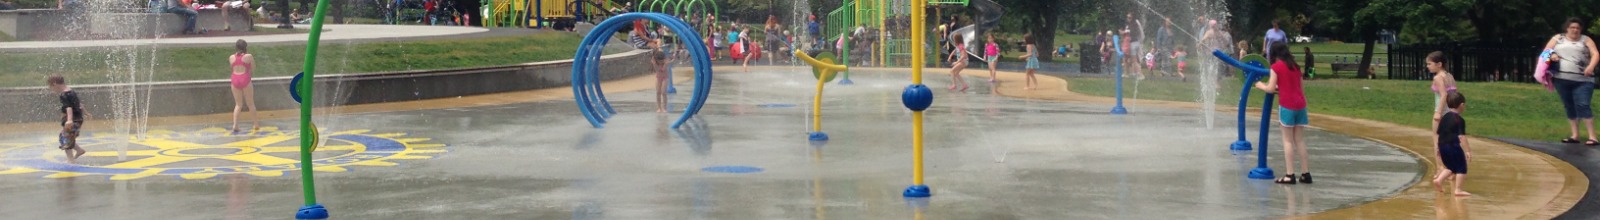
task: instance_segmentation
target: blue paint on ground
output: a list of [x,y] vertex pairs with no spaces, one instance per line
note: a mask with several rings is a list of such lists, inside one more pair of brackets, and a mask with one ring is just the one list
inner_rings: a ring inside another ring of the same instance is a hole
[[714,166],[700,169],[705,172],[728,173],[742,174],[749,173],[755,173],[764,171],[764,169],[756,167],[746,166]]

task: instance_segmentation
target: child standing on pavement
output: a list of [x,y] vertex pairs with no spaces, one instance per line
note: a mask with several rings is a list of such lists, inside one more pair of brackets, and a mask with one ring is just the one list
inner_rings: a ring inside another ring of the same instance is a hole
[[1465,98],[1460,92],[1449,93],[1446,100],[1449,111],[1442,115],[1436,131],[1438,139],[1436,149],[1436,155],[1444,166],[1449,172],[1436,177],[1432,182],[1437,192],[1443,193],[1442,182],[1446,180],[1452,180],[1454,196],[1468,196],[1472,195],[1461,188],[1467,173],[1467,162],[1471,156],[1471,151],[1467,141],[1466,124],[1463,117]]
[[58,97],[62,105],[59,110],[62,112],[61,121],[61,131],[58,137],[60,145],[58,148],[62,150],[66,153],[68,163],[74,163],[77,158],[86,153],[76,142],[81,127],[88,116],[88,111],[82,107],[81,101],[76,92],[67,86],[64,77],[60,76],[50,76],[46,80],[50,90],[58,94]]
[[1026,54],[1021,56],[1022,59],[1026,59],[1025,70],[1026,68],[1025,90],[1031,90],[1037,88],[1037,80],[1035,76],[1035,73],[1039,67],[1038,55],[1037,48],[1031,34],[1025,34],[1023,37],[1023,41],[1025,42]]

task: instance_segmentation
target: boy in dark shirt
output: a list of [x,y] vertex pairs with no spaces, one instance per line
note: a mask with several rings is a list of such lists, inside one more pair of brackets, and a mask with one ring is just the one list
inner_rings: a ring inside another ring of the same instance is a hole
[[52,91],[58,94],[61,104],[60,111],[62,112],[61,123],[62,129],[58,137],[60,145],[58,148],[65,151],[68,163],[74,163],[77,158],[86,153],[76,142],[81,127],[88,115],[88,111],[82,107],[81,101],[76,92],[67,86],[63,76],[51,76],[47,78],[47,84]]
[[1466,124],[1461,115],[1464,111],[1465,98],[1459,91],[1448,95],[1445,101],[1450,110],[1442,116],[1437,129],[1438,138],[1436,152],[1439,159],[1449,171],[1445,174],[1437,176],[1432,182],[1437,191],[1441,193],[1445,192],[1441,185],[1443,181],[1453,178],[1453,195],[1458,196],[1468,196],[1472,195],[1461,188],[1467,173],[1467,162],[1471,156],[1471,151],[1467,141]]

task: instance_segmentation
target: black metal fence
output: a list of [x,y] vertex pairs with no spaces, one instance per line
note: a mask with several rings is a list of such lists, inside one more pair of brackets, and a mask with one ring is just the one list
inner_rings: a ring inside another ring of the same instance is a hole
[[1403,80],[1432,80],[1432,74],[1426,71],[1425,60],[1427,55],[1435,51],[1443,51],[1447,58],[1447,69],[1460,81],[1499,81],[1534,82],[1532,75],[1540,49],[1539,45],[1520,45],[1447,43],[1449,44],[1388,46],[1388,78]]

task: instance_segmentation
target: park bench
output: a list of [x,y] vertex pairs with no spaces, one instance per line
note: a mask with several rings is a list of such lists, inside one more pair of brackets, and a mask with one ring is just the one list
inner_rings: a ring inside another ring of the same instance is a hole
[[1358,72],[1362,69],[1358,63],[1331,63],[1332,74],[1331,72],[1330,75],[1331,76],[1337,75],[1338,72],[1343,71],[1356,71]]

